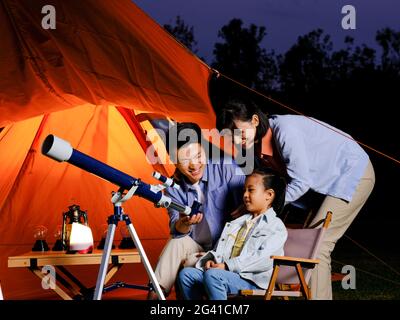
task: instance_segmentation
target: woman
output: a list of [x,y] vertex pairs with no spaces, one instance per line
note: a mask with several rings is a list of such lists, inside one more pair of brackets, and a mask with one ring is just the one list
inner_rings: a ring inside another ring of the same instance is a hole
[[218,130],[229,129],[236,144],[241,144],[244,149],[254,148],[257,163],[263,166],[271,167],[288,178],[288,182],[285,203],[296,201],[310,189],[326,196],[312,223],[323,219],[327,211],[333,211],[333,218],[320,249],[320,262],[313,273],[311,281],[312,295],[314,299],[332,299],[331,274],[331,260],[330,256],[338,239],[342,236],[365,203],[373,189],[375,178],[373,167],[366,152],[347,134],[320,121],[302,116],[292,115],[275,115],[268,118],[252,101],[240,100],[229,100],[217,116],[217,126]]

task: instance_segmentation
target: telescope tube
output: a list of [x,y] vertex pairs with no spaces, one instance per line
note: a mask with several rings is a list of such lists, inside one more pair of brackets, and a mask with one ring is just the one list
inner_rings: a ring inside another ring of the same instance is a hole
[[191,214],[191,208],[177,203],[172,202],[170,198],[164,195],[162,191],[153,190],[154,187],[128,175],[120,171],[73,148],[70,143],[53,135],[48,135],[42,145],[42,154],[43,154],[59,162],[67,162],[95,175],[116,185],[125,190],[129,190],[133,187],[138,186],[134,194],[153,202],[156,206],[168,208],[170,206],[176,210],[185,214]]

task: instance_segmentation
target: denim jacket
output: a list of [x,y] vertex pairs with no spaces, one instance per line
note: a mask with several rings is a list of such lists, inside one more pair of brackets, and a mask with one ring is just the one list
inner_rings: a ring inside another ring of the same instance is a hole
[[287,238],[287,231],[282,221],[277,217],[272,207],[262,215],[248,236],[244,244],[240,255],[231,259],[230,257],[237,233],[245,221],[253,218],[252,214],[246,214],[238,218],[231,222],[226,223],[215,250],[209,251],[196,263],[196,268],[202,269],[208,260],[213,260],[217,263],[224,263],[228,266],[229,271],[237,273],[243,278],[251,281],[261,288],[266,289],[268,285],[272,272],[273,266],[273,261],[270,257],[275,254],[280,256],[284,254],[283,248]]

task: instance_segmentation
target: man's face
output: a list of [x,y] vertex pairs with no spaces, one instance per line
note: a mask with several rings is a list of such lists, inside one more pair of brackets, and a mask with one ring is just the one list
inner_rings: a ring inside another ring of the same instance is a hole
[[202,178],[206,164],[206,160],[205,151],[199,143],[191,143],[188,145],[186,145],[180,148],[177,155],[178,159],[177,168],[183,175],[187,177],[189,181],[193,184],[197,182]]

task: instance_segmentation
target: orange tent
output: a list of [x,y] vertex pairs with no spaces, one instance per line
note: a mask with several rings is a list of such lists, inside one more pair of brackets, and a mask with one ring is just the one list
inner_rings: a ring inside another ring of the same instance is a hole
[[[40,280],[24,269],[11,269],[7,267],[7,257],[30,251],[33,244],[33,228],[38,225],[44,225],[49,229],[48,242],[53,243],[52,233],[61,222],[61,214],[73,203],[79,204],[88,214],[95,240],[99,240],[102,226],[111,212],[110,194],[115,186],[66,163],[60,164],[40,154],[41,143],[48,134],[52,133],[70,142],[73,147],[128,174],[150,183],[157,182],[150,178],[153,168],[146,159],[145,149],[148,144],[143,133],[143,128],[150,128],[150,124],[139,125],[136,115],[142,112],[153,112],[182,121],[193,121],[206,128],[211,128],[216,121],[208,94],[208,83],[211,69],[176,41],[129,0],[97,0],[75,1],[49,0],[3,0],[0,4],[0,126],[0,202],[0,280],[5,299],[42,298],[56,298],[51,290],[42,290]],[[131,217],[153,266],[168,236],[168,217],[165,210],[157,209],[148,201],[134,196],[124,207]],[[142,265],[124,267],[116,278],[130,282],[148,280]],[[42,13],[42,8],[47,5],[54,6],[56,14],[56,29],[44,29],[41,22],[47,13]],[[98,268],[76,268],[88,285],[94,285]],[[171,174],[173,167],[164,165],[161,169]]]

